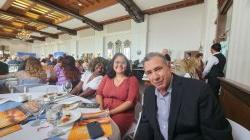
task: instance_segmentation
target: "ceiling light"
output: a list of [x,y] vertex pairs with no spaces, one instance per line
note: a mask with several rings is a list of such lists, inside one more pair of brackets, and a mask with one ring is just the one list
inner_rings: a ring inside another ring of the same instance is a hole
[[31,33],[23,29],[21,31],[17,33],[16,38],[20,39],[21,40],[26,40],[30,39],[31,34],[29,34]]

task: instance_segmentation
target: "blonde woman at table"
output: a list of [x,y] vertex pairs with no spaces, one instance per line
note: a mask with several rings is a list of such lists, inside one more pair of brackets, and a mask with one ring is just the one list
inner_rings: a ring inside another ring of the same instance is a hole
[[103,79],[97,90],[96,101],[96,102],[100,104],[100,109],[107,109],[109,110],[109,114],[114,121],[118,126],[120,130],[121,134],[122,137],[130,127],[134,119],[134,108],[137,101],[137,97],[139,92],[139,87],[137,79],[133,76],[131,75],[131,71],[128,59],[123,54],[119,53],[117,53],[112,59],[108,67],[107,74]]
[[89,67],[89,71],[84,72],[84,74],[82,74],[81,80],[77,85],[71,92],[71,94],[77,95],[82,97],[90,99],[91,101],[93,98],[95,102],[95,94],[96,90],[98,87],[106,71],[104,67],[106,63],[107,60],[101,57],[97,57],[90,62]]
[[26,59],[25,62],[24,70],[19,71],[14,73],[10,73],[6,75],[0,75],[0,79],[5,79],[9,78],[14,77],[18,79],[18,84],[23,85],[28,84],[32,84],[45,83],[47,77],[45,71],[43,69],[39,60],[33,57],[30,57]]

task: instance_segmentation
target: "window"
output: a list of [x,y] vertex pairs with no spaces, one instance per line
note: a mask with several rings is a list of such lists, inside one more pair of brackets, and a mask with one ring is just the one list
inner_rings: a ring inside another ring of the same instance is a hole
[[130,59],[130,55],[131,47],[130,49],[131,43],[131,41],[127,40],[126,39],[123,43],[124,45],[123,52],[125,56],[129,59]]
[[108,41],[107,47],[108,45],[107,50],[107,57],[108,59],[112,59],[113,55],[113,48],[114,44],[110,41],[109,43]]

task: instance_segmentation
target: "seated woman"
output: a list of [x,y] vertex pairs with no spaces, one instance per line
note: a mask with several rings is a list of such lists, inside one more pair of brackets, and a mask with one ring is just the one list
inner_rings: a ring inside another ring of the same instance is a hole
[[97,90],[96,101],[96,102],[100,104],[100,109],[109,109],[109,114],[118,126],[120,130],[121,134],[122,137],[130,127],[134,119],[134,108],[137,101],[137,99],[139,91],[139,86],[136,77],[131,75],[131,70],[130,65],[128,60],[123,54],[119,53],[117,53],[112,59],[109,65],[107,70],[107,74],[103,79]]
[[30,57],[26,59],[25,62],[24,70],[19,71],[14,73],[9,73],[8,75],[4,75],[0,76],[0,79],[6,78],[15,77],[18,79],[18,84],[21,85],[35,84],[46,83],[46,79],[47,77],[45,71],[43,69],[39,60],[33,57]]
[[75,66],[77,67],[80,72],[80,73],[84,73],[84,69],[82,65],[83,62],[80,60],[76,60]]
[[192,57],[188,59],[184,59],[179,61],[174,62],[175,67],[174,72],[176,74],[180,76],[182,76],[188,78],[198,79],[199,81],[199,76],[197,72],[197,67],[198,69],[199,65],[198,61],[197,61]]
[[90,62],[88,70],[90,71],[86,71],[82,76],[81,80],[77,85],[71,92],[71,94],[77,95],[83,97],[91,99],[94,99],[95,102],[95,94],[96,90],[98,87],[102,79],[104,74],[105,74],[105,70],[104,68],[106,59],[105,61],[105,59],[101,57],[97,57]]
[[[81,74],[79,70],[75,66],[75,61],[74,57],[70,56],[66,56],[62,58],[62,61],[61,66],[62,70],[59,76],[61,76],[65,78],[66,79],[62,79],[61,83],[59,85],[62,84],[64,84],[64,82],[69,81],[72,83],[73,88],[79,83],[81,76]],[[59,79],[61,77],[57,77],[59,81]],[[58,83],[56,84],[58,85]]]
[[62,63],[63,57],[58,57],[57,62],[58,63],[54,66],[52,74],[53,76],[50,77],[50,81],[52,81],[56,83],[56,85],[62,85],[66,80],[66,76],[65,78],[64,72],[62,67]]

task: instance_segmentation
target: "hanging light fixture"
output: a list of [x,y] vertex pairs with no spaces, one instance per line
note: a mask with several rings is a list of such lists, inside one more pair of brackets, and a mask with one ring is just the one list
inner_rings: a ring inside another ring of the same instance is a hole
[[17,33],[16,38],[20,39],[21,40],[29,40],[31,35],[30,32],[27,31],[23,29],[21,31]]

